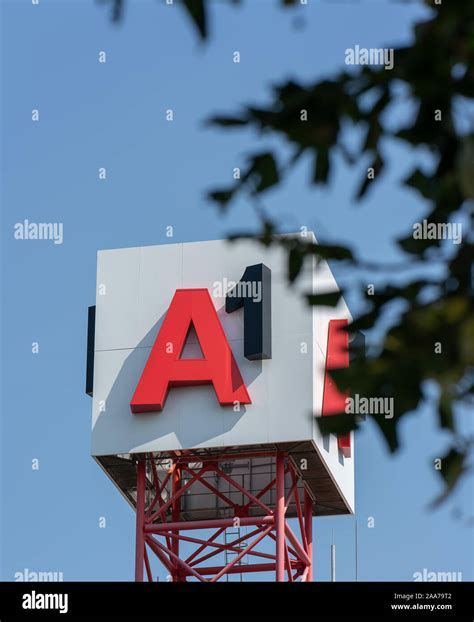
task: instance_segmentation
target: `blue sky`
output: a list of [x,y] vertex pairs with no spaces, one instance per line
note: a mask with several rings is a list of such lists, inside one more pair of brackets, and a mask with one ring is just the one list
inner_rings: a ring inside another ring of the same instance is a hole
[[[222,238],[228,233],[256,227],[257,221],[251,204],[243,196],[224,217],[205,199],[206,190],[231,182],[233,167],[241,165],[243,155],[276,141],[247,132],[227,132],[205,127],[204,122],[212,113],[236,111],[243,102],[266,102],[271,84],[294,76],[306,82],[343,68],[345,48],[358,44],[367,47],[408,44],[413,22],[428,13],[421,5],[370,1],[344,3],[311,1],[308,7],[283,11],[271,0],[246,1],[239,9],[213,2],[210,42],[202,45],[182,8],[156,0],[129,0],[123,24],[112,25],[107,8],[91,0],[59,1],[2,0],[2,172],[3,390],[1,426],[1,508],[0,577],[12,581],[15,572],[25,570],[62,571],[66,580],[129,580],[133,579],[134,514],[89,455],[91,402],[84,392],[87,306],[94,303],[96,253],[98,249]],[[472,480],[466,479],[449,503],[432,513],[426,505],[441,489],[431,461],[443,454],[449,437],[438,431],[428,406],[401,424],[403,449],[392,459],[374,425],[367,421],[357,439],[356,486],[360,580],[412,580],[414,571],[461,571],[464,580],[474,580],[472,555],[473,529],[465,524],[473,512]],[[265,207],[287,231],[305,225],[326,241],[349,243],[374,262],[400,259],[393,240],[424,214],[427,207],[412,193],[396,184],[416,159],[427,156],[387,144],[391,167],[361,205],[352,200],[365,162],[352,172],[338,161],[329,190],[309,187],[310,163],[304,160],[284,186],[264,196]],[[337,543],[337,580],[354,580],[354,517],[315,519],[315,580],[328,580],[331,538]],[[33,222],[63,222],[65,243],[14,240],[14,225],[27,219]],[[409,107],[393,113],[392,123],[411,111]],[[98,180],[98,167],[107,168],[107,181]],[[234,50],[241,51],[241,64],[231,62]],[[40,122],[30,121],[33,108],[40,110]],[[107,63],[97,62],[100,50],[107,51]],[[166,122],[165,110],[174,110],[174,122]],[[350,282],[354,275],[337,273],[342,282]],[[166,227],[172,225],[175,238],[166,239]],[[296,16],[304,17],[305,27],[297,29]],[[39,459],[40,470],[31,470],[32,459]],[[39,342],[39,354],[32,354],[32,342]],[[101,516],[107,518],[107,528],[98,528]],[[367,527],[369,516],[376,520],[373,528]]]

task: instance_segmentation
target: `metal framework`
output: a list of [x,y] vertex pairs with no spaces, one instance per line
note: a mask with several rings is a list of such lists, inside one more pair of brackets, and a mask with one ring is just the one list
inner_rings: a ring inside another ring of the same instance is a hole
[[[312,526],[313,500],[306,488],[300,496],[299,487],[300,479],[295,467],[284,451],[266,453],[276,461],[276,474],[255,494],[244,487],[221,468],[220,463],[225,456],[217,456],[207,459],[191,454],[172,456],[165,475],[160,479],[152,454],[140,455],[136,465],[137,480],[136,495],[136,542],[135,581],[143,581],[145,573],[148,581],[153,581],[149,553],[153,553],[167,570],[173,581],[181,582],[193,578],[202,582],[215,582],[232,574],[275,572],[276,581],[312,581]],[[183,495],[198,484],[208,489],[226,506],[229,517],[203,520],[184,520],[181,511]],[[240,492],[244,503],[237,503],[208,480],[211,473],[229,483],[229,490]],[[290,502],[296,506],[299,539],[288,523],[286,515]],[[217,541],[227,530],[246,526],[248,533],[229,541],[226,537],[223,543]],[[194,550],[185,557],[180,556],[180,542],[185,542],[195,546]],[[210,529],[214,532],[206,539],[188,534],[194,530]],[[271,507],[261,499],[274,488],[276,501]],[[258,545],[265,539],[272,541],[272,552],[260,551]],[[207,565],[223,552],[225,561],[223,565]],[[250,453],[242,453],[231,456],[236,459],[256,456]],[[285,478],[289,475],[291,484],[285,497]],[[257,509],[261,516],[251,515]]]

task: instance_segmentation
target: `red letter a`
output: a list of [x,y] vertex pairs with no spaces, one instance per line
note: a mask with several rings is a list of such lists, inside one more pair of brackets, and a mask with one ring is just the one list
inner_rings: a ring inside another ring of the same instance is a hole
[[[251,403],[247,390],[207,289],[178,289],[175,294],[168,310],[130,404],[132,413],[151,412],[162,410],[167,396],[169,386],[186,386],[212,383],[221,406],[238,402],[244,404]],[[180,358],[192,321],[204,356],[200,359],[184,359]]]

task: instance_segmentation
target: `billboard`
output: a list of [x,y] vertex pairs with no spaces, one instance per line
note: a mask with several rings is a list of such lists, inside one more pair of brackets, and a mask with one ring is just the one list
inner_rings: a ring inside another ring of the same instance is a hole
[[281,248],[267,248],[250,241],[213,241],[106,250],[98,252],[94,350],[92,440],[92,455],[98,457],[148,452],[284,445],[307,443],[322,462],[349,510],[354,508],[354,448],[352,439],[348,452],[336,436],[321,437],[314,417],[322,413],[324,393],[330,390],[324,379],[331,321],[351,318],[342,298],[337,307],[310,307],[302,294],[336,291],[337,285],[326,262],[307,264],[295,286],[289,288],[287,280],[287,255]]

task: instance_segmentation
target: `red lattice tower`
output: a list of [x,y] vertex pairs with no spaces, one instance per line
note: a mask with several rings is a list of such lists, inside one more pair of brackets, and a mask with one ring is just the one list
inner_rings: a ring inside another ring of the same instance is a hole
[[[168,458],[168,469],[159,474],[157,467],[157,457],[151,454],[139,455],[136,464],[136,558],[135,577],[137,581],[153,580],[149,554],[153,553],[167,570],[173,581],[185,581],[191,578],[201,581],[215,582],[230,574],[274,572],[277,581],[312,581],[312,526],[313,500],[300,475],[293,459],[284,451],[260,452],[223,453],[205,456],[190,452],[179,452]],[[271,466],[267,480],[259,490],[251,491],[229,474],[229,465],[238,464],[239,460],[257,460],[263,457]],[[183,499],[191,497],[195,488],[208,490],[219,504],[219,517],[200,520],[187,520],[183,508]],[[230,542],[217,542],[227,529],[234,527],[248,527],[248,533]],[[235,555],[226,565],[212,563],[214,558],[226,551]],[[290,508],[298,523],[297,536],[289,525],[287,515]],[[202,529],[213,531],[206,539],[192,533]],[[185,542],[195,548],[184,556],[180,544]],[[271,549],[260,550],[264,541],[271,541]],[[224,481],[230,490],[226,495],[221,489]],[[220,482],[217,487],[211,480]]]

